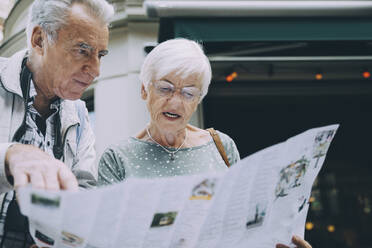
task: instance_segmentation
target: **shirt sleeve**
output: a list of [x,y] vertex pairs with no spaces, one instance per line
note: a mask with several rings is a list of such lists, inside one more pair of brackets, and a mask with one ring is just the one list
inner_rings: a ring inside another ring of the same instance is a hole
[[0,146],[0,193],[4,193],[13,190],[13,187],[9,182],[6,176],[5,167],[5,157],[7,150],[13,143],[1,143]]
[[219,131],[218,132],[218,133],[221,139],[223,145],[225,149],[226,154],[228,158],[230,165],[232,165],[236,163],[240,160],[240,155],[236,145],[232,138],[225,134]]
[[119,158],[121,157],[117,154],[115,147],[111,147],[106,150],[101,157],[99,162],[98,169],[98,186],[107,185],[115,183],[117,183],[124,180],[125,178],[125,169],[123,160]]
[[[81,129],[81,135],[78,140],[71,140],[67,142],[75,143],[75,146],[77,146],[77,160],[72,166],[72,171],[75,175],[78,181],[80,188],[90,189],[96,186],[97,182],[97,165],[96,160],[95,141],[95,137],[92,130],[89,120],[88,111],[83,101],[77,102],[79,110],[77,111],[82,111],[81,118],[79,114]],[[84,118],[84,120],[81,119]]]

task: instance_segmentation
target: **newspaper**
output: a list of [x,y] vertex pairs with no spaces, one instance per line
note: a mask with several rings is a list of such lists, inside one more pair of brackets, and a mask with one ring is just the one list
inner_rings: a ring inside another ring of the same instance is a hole
[[29,218],[30,232],[39,247],[75,247],[98,248],[118,247],[143,248],[212,248],[239,247],[270,248],[281,242],[293,248],[290,239],[295,234],[303,237],[309,199],[312,185],[324,161],[326,153],[339,125],[332,125],[309,130],[286,141],[260,151],[242,160],[230,168],[227,172],[153,179],[129,178],[124,182],[88,191],[74,192],[63,191],[59,192],[42,191],[28,187],[19,189],[18,196],[21,212]]

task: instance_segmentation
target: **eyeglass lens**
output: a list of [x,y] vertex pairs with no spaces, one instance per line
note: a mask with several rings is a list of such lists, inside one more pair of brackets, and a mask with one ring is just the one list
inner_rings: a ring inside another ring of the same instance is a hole
[[[173,84],[164,81],[160,81],[154,84],[157,93],[162,96],[169,96],[173,95],[176,90],[176,89]],[[191,101],[195,99],[201,95],[201,93],[199,89],[195,87],[185,87],[181,88],[181,95],[183,99]]]

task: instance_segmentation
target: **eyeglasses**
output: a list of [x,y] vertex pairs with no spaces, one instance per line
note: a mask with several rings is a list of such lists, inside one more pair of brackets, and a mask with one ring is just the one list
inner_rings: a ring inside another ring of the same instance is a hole
[[191,102],[197,99],[201,96],[201,91],[199,88],[191,86],[189,87],[178,88],[176,87],[172,84],[168,82],[164,81],[158,81],[155,83],[151,83],[154,87],[155,88],[155,92],[160,96],[165,97],[172,97],[176,90],[179,89],[183,100]]

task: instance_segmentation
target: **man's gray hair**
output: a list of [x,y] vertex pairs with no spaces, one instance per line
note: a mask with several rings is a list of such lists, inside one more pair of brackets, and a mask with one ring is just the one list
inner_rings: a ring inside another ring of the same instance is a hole
[[64,25],[65,25],[71,8],[74,3],[79,3],[84,5],[89,9],[89,13],[103,23],[108,25],[111,19],[114,14],[114,10],[113,6],[109,4],[106,0],[35,0],[30,8],[28,21],[26,29],[27,40],[27,44],[30,50],[31,46],[31,40],[32,32],[35,26],[39,26],[46,32],[48,40],[52,43],[57,40],[58,34],[58,30]]
[[182,38],[172,39],[161,43],[150,52],[145,59],[140,72],[140,79],[147,92],[149,83],[161,79],[169,74],[173,73],[182,78],[186,78],[191,75],[196,75],[200,80],[202,88],[201,87],[202,94],[200,101],[202,100],[207,93],[212,76],[210,62],[204,53],[201,45],[194,41]]

